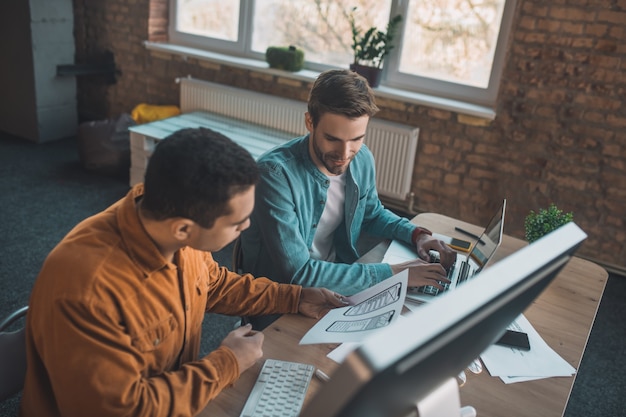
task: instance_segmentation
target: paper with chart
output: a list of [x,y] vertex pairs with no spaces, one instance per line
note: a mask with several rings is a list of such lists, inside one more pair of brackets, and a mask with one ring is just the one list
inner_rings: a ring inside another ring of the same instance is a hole
[[379,329],[388,326],[400,316],[406,295],[408,276],[409,271],[405,270],[374,286],[348,298],[351,305],[331,310],[310,329],[301,340],[299,344],[358,342]]

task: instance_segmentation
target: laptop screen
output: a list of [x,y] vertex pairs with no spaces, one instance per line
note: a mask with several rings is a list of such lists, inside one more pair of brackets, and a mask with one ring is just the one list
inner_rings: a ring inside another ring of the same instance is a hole
[[470,251],[468,259],[474,262],[477,269],[476,272],[479,272],[489,261],[502,241],[504,220],[506,204],[506,199],[504,199],[500,208],[493,217]]

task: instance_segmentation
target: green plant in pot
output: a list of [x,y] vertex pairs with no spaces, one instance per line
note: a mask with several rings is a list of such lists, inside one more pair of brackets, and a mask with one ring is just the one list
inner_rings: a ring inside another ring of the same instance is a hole
[[349,18],[352,34],[352,49],[354,53],[354,62],[350,65],[350,69],[364,76],[369,82],[371,87],[377,87],[380,82],[380,77],[382,70],[382,64],[384,59],[394,47],[393,42],[399,25],[402,19],[402,15],[397,15],[391,19],[387,25],[385,32],[379,31],[376,27],[372,27],[365,31],[358,27],[355,20],[356,6],[350,13]]
[[524,224],[526,240],[530,243],[536,240],[567,223],[573,221],[573,212],[565,213],[556,207],[557,206],[553,203],[546,209],[541,209],[537,212],[532,211],[526,216]]

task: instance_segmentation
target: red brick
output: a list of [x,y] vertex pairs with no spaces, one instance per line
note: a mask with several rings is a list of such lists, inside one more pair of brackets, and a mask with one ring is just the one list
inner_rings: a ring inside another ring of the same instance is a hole
[[[626,197],[623,185],[626,181],[626,149],[623,75],[626,71],[625,15],[626,3],[611,10],[611,0],[556,0],[552,2],[523,0],[513,23],[509,51],[495,109],[496,119],[487,124],[469,123],[466,115],[384,98],[378,117],[420,127],[420,134],[411,188],[417,207],[481,221],[480,199],[505,193],[511,202],[511,218],[506,233],[523,236],[523,217],[530,209],[556,200],[574,211],[577,220],[590,235],[589,242],[581,250],[581,254],[592,255],[611,263],[625,265],[626,250],[615,252],[611,248],[622,247],[626,237],[623,216],[626,205]],[[173,78],[187,75],[284,97],[306,100],[311,82],[284,83],[277,78],[247,70],[211,65],[197,59],[182,60],[181,56],[150,52],[141,45],[145,39],[167,38],[168,0],[141,0],[94,2],[74,0],[76,60],[85,60],[96,51],[111,50],[123,74],[116,84],[103,86],[88,80],[78,80],[78,102],[82,112],[115,116],[142,101],[178,102],[178,86],[173,83]]]
[[599,10],[597,17],[597,21],[602,22],[615,23],[613,24],[623,25],[626,20],[626,12],[621,11],[607,10]]
[[550,17],[561,20],[591,22],[595,21],[595,13],[589,10],[577,7],[551,7],[549,14]]

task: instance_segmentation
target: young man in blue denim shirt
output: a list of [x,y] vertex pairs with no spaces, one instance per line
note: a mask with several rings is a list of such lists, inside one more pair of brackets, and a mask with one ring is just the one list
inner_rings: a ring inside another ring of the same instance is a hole
[[[368,121],[378,111],[373,93],[366,80],[352,71],[344,70],[329,70],[319,76],[310,92],[305,122],[309,134],[295,139],[266,153],[258,161],[261,173],[261,180],[257,188],[255,206],[249,230],[242,234],[243,270],[257,276],[265,276],[278,282],[299,284],[308,287],[324,287],[345,295],[351,295],[380,282],[405,269],[409,268],[409,285],[416,287],[426,285],[441,287],[439,282],[447,282],[446,271],[456,255],[446,244],[432,237],[430,232],[413,224],[383,207],[376,191],[374,157],[365,144]],[[357,243],[362,233],[381,238],[397,239],[415,246],[420,259],[394,265],[384,263],[364,264],[355,262],[362,254],[357,251]],[[441,264],[429,263],[429,249],[440,252]],[[252,320],[257,328],[265,327],[272,319]]]

